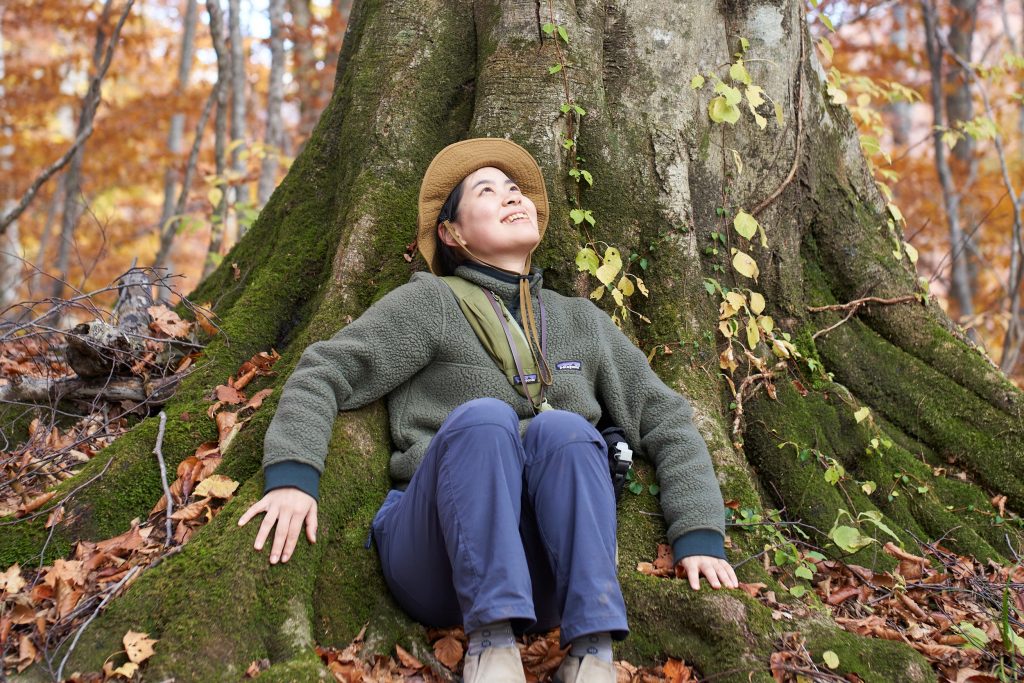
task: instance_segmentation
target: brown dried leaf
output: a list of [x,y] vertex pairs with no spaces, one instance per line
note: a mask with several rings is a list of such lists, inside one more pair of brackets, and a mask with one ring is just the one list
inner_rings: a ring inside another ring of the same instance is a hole
[[668,683],[689,683],[693,680],[692,673],[692,669],[681,660],[669,658],[663,666],[664,680]]
[[235,405],[246,401],[246,397],[235,386],[219,385],[215,389],[216,398],[218,402]]
[[166,306],[160,305],[147,307],[147,310],[152,317],[149,327],[155,334],[155,336],[172,338],[177,337],[183,337],[188,334],[190,327],[190,322],[181,320],[176,313],[170,310]]
[[747,583],[739,582],[739,588],[748,594],[752,598],[757,598],[761,590],[765,589],[767,586],[763,583]]
[[396,644],[396,653],[399,660],[403,666],[413,669],[418,670],[423,668],[423,664],[410,653],[400,646],[401,645]]
[[[21,577],[19,564],[15,563],[5,571],[0,573],[0,591],[4,591],[7,596],[17,593],[26,585],[26,581]],[[0,644],[4,639],[0,637]]]
[[128,631],[123,638],[123,645],[128,656],[131,661],[137,664],[143,662],[154,654],[154,645],[158,640],[149,638],[147,633]]
[[462,643],[457,639],[450,635],[446,635],[433,644],[433,648],[435,656],[440,662],[450,670],[454,671],[464,655],[464,651]]
[[37,654],[36,648],[29,635],[22,635],[19,642],[19,650],[17,658],[17,669],[18,673],[22,672],[30,666],[36,660]]
[[51,491],[40,495],[24,504],[20,507],[16,513],[16,516],[21,517],[36,511],[56,495],[56,492]]

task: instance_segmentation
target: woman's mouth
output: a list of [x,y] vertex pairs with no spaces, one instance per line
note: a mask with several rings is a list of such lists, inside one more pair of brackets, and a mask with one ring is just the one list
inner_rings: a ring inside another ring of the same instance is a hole
[[513,214],[512,214],[501,221],[501,223],[506,224],[510,224],[529,219],[528,215],[524,212],[518,212]]

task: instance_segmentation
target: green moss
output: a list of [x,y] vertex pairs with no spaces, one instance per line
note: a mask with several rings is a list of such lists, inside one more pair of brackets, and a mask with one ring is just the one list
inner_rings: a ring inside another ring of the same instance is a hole
[[313,649],[303,650],[300,655],[286,661],[274,664],[258,676],[261,683],[291,683],[321,681],[335,681],[334,675],[323,665],[319,657]]
[[902,643],[880,639],[867,639],[845,631],[825,626],[821,628],[807,628],[800,631],[805,637],[805,644],[813,660],[825,671],[830,670],[824,665],[822,654],[829,649],[838,655],[839,666],[833,673],[838,675],[855,674],[866,683],[891,683],[895,681],[906,681],[913,683],[936,680],[936,676],[925,658]]

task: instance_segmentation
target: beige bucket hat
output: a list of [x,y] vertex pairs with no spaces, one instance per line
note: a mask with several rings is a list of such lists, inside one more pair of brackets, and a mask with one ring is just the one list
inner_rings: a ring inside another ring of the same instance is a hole
[[536,204],[539,234],[542,240],[548,223],[549,209],[546,189],[540,167],[530,153],[518,144],[504,138],[472,138],[448,145],[433,158],[424,175],[419,192],[417,246],[433,274],[439,274],[441,270],[437,250],[437,218],[448,197],[457,184],[474,171],[487,166],[498,168],[519,185],[521,191]]

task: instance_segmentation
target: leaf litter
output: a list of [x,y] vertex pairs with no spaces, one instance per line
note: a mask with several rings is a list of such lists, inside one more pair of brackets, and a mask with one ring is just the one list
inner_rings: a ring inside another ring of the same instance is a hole
[[[213,391],[217,400],[208,412],[218,425],[219,440],[203,443],[177,466],[176,477],[169,487],[173,503],[171,540],[166,538],[167,497],[163,494],[145,521],[135,518],[126,532],[107,540],[76,542],[70,559],[56,559],[53,564],[30,569],[15,564],[0,571],[0,646],[4,676],[21,672],[57,648],[99,610],[101,604],[123,591],[145,570],[180,550],[198,528],[209,522],[233,496],[239,483],[215,472],[229,443],[257,411],[272,390],[264,389],[247,398],[242,390],[256,376],[273,374],[271,368],[280,356],[273,351],[258,353],[240,366],[238,374]],[[136,678],[142,664],[158,649],[158,641],[147,634],[128,631],[123,638],[124,650],[109,656],[101,672],[72,674],[64,680],[82,683]],[[51,430],[29,451],[37,458],[46,459],[48,449],[58,448],[74,437]],[[54,497],[51,492],[25,498],[20,495],[14,513],[21,516],[38,512]],[[78,446],[95,453],[116,437],[107,435],[100,441]],[[64,507],[56,504],[49,512],[47,527],[60,521]]]

